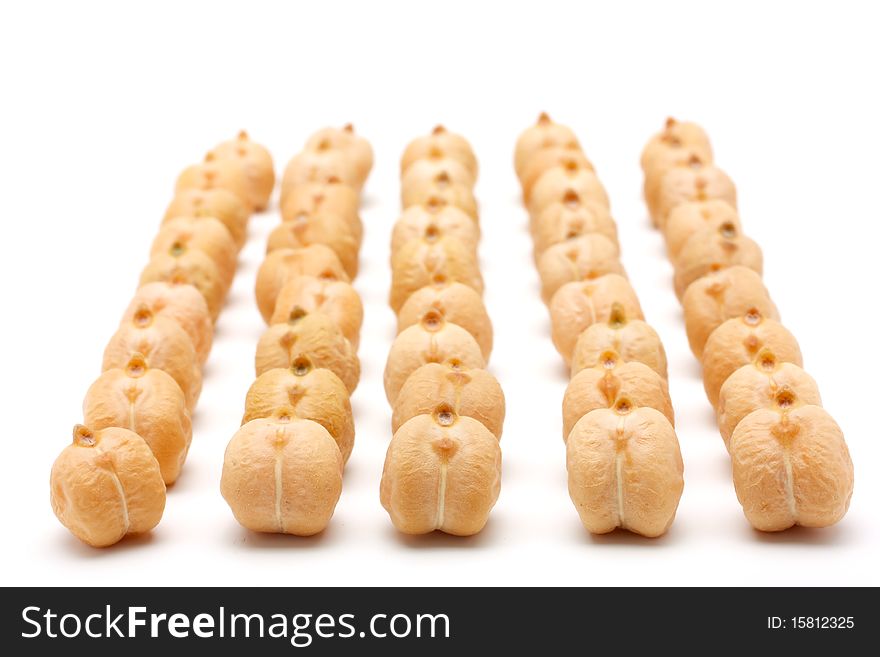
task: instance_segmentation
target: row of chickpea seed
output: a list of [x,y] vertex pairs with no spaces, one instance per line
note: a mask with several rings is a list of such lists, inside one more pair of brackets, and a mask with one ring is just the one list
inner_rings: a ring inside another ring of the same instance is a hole
[[83,406],[84,424],[74,427],[73,440],[56,459],[50,474],[50,502],[57,517],[76,537],[93,546],[110,546],[127,535],[147,532],[159,523],[165,509],[166,487],[176,481],[184,464],[192,437],[191,417],[202,389],[202,368],[211,350],[214,326],[230,287],[251,212],[265,207],[274,186],[274,169],[269,153],[242,133],[236,139],[222,143],[206,155],[204,162],[186,168],[177,179],[175,196],[167,210],[134,297],[104,352],[101,376],[88,389]]
[[[229,290],[252,211],[265,209],[275,184],[272,157],[243,132],[182,172],[135,295],[104,354],[103,372],[85,396],[84,420],[51,469],[51,505],[62,524],[88,545],[105,546],[155,527],[164,512],[166,487],[179,476],[192,436],[191,416],[201,389],[201,369],[211,348],[214,325]],[[361,375],[357,352],[364,307],[352,285],[364,228],[359,215],[360,191],[373,166],[372,148],[348,126],[317,131],[286,167],[281,183],[281,223],[270,235],[256,284],[256,302],[268,327],[256,346],[256,379],[247,392],[242,426],[227,446],[220,490],[241,525],[256,531],[311,535],[327,527],[341,493],[343,470],[355,440],[350,397]],[[852,491],[854,470],[841,431],[821,405],[815,382],[804,372],[798,343],[784,327],[761,279],[762,251],[741,232],[733,183],[715,164],[706,132],[694,124],[670,120],[642,151],[646,203],[667,244],[691,348],[703,365],[705,387],[732,459],[735,488],[748,520],[758,529],[772,531],[796,525],[827,526],[844,517]],[[663,535],[674,519],[683,487],[683,469],[667,382],[666,356],[658,334],[645,322],[639,302],[620,261],[617,231],[606,192],[572,130],[542,114],[516,141],[515,166],[528,212],[542,296],[549,309],[553,343],[572,372],[562,405],[570,494],[586,530],[599,534],[622,528],[650,537]],[[504,394],[486,367],[494,338],[478,262],[477,160],[467,140],[440,127],[408,144],[401,161],[402,212],[391,237],[392,284],[389,301],[399,324],[385,367],[385,391],[392,408],[392,434],[380,487],[380,500],[399,532],[471,535],[482,530],[499,495]]]
[[673,521],[683,489],[683,467],[666,379],[667,367],[665,352],[658,335],[644,320],[640,304],[620,261],[616,226],[610,214],[609,198],[573,131],[543,115],[517,139],[514,163],[528,211],[543,299],[549,306],[553,344],[571,369],[571,379],[563,398],[563,425],[570,496],[587,531],[604,534],[619,527],[651,538],[664,534]]
[[505,410],[503,393],[496,379],[486,369],[493,338],[492,325],[482,300],[483,283],[478,260],[479,226],[477,204],[473,191],[478,172],[477,160],[467,140],[438,126],[428,135],[413,140],[405,150],[401,161],[402,215],[394,226],[391,244],[392,281],[389,302],[398,319],[398,333],[389,353],[384,374],[385,393],[392,408],[392,439],[387,452],[380,488],[380,500],[398,531],[409,534],[423,534],[437,530],[456,535],[473,535],[483,528],[500,492],[501,466],[500,439]]
[[359,193],[373,166],[372,147],[349,126],[339,129],[325,128],[308,139],[304,150],[290,160],[281,179],[281,224],[269,235],[266,258],[258,270],[255,293],[259,308],[269,327],[258,342],[255,359],[256,379],[247,392],[242,428],[232,437],[225,454],[220,490],[240,524],[251,530],[309,536],[326,529],[342,491],[343,470],[352,450],[355,432],[350,397],[361,376],[357,350],[363,314],[361,300],[351,284],[358,268],[358,256],[363,230],[359,214]]
[[675,268],[675,290],[682,304],[688,340],[693,354],[701,361],[706,394],[715,409],[719,428],[731,458],[734,488],[748,520],[757,530],[778,531],[794,526],[823,527],[837,523],[847,512],[853,488],[853,465],[840,427],[822,407],[817,384],[804,370],[800,348],[793,334],[779,322],[779,313],[762,280],[763,257],[760,247],[742,233],[735,187],[729,176],[715,164],[708,134],[697,124],[668,119],[664,129],[650,139],[642,153],[645,198],[652,220],[665,236],[668,255]]

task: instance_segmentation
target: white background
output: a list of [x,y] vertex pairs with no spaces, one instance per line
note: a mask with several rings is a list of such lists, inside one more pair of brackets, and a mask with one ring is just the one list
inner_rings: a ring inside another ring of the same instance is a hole
[[[531,3],[151,2],[137,11],[131,3],[4,3],[0,15],[0,211],[2,215],[2,370],[3,430],[1,575],[3,584],[244,584],[277,585],[578,584],[878,584],[880,446],[878,431],[878,152],[878,21],[869,3]],[[272,150],[279,170],[316,128],[349,121],[372,141],[377,157],[362,209],[366,230],[357,285],[367,308],[361,346],[363,377],[353,399],[358,434],[336,514],[324,535],[308,539],[250,534],[238,526],[218,492],[223,450],[239,423],[262,323],[252,295],[254,276],[277,213],[256,216],[207,369],[189,463],[169,495],[164,520],[150,536],[98,551],[82,545],[57,523],[48,504],[49,467],[81,416],[81,398],[99,371],[102,351],[131,295],[179,170],[243,127]],[[734,495],[727,458],[688,346],[660,235],[650,229],[640,195],[639,152],[669,114],[700,121],[711,134],[718,162],[738,183],[744,227],[764,247],[767,284],[804,353],[806,369],[818,380],[826,407],[844,428],[856,467],[856,489],[848,517],[833,529],[762,534],[749,529]],[[514,138],[543,110],[575,128],[610,193],[628,271],[647,315],[666,343],[686,484],[676,521],[666,538],[648,541],[625,533],[593,538],[584,532],[567,494],[560,412],[566,373],[551,344],[512,164]],[[438,535],[410,539],[395,532],[378,501],[378,484],[391,429],[380,378],[395,326],[385,300],[389,286],[388,241],[398,210],[398,159],[406,142],[440,122],[470,138],[479,157],[486,301],[497,331],[491,366],[508,398],[502,494],[483,534],[467,539]]]

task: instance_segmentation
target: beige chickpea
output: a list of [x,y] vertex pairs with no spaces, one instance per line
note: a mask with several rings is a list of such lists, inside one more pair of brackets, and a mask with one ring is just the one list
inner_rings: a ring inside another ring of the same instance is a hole
[[471,187],[458,183],[453,183],[445,180],[442,175],[430,184],[421,185],[417,188],[409,190],[402,190],[402,204],[404,209],[414,206],[439,207],[448,205],[461,209],[476,222],[479,220],[478,204]]
[[189,248],[182,244],[178,244],[170,250],[152,257],[141,273],[139,287],[155,282],[164,282],[174,284],[191,284],[203,295],[209,310],[212,320],[216,321],[224,303],[228,289],[224,276],[210,256],[197,249]]
[[616,225],[607,207],[600,203],[589,201],[581,201],[577,194],[573,192],[568,201],[555,202],[547,207],[536,219],[531,222],[534,245],[534,253],[536,265],[545,250],[554,245],[579,237],[591,234],[600,234],[608,239],[619,249],[617,230]]
[[534,216],[538,216],[548,207],[554,203],[565,199],[574,193],[583,199],[589,200],[610,208],[610,202],[606,191],[593,170],[581,166],[575,160],[570,160],[565,163],[547,170],[533,186],[528,207],[529,213]]
[[455,535],[466,536],[478,533],[485,525],[500,492],[501,466],[501,452],[497,438],[479,422],[469,417],[457,416],[451,409],[441,408],[432,415],[418,415],[402,425],[394,435],[387,451],[380,487],[380,500],[396,529],[404,534],[425,534],[436,530]]
[[244,527],[252,531],[310,536],[323,531],[329,523],[342,490],[343,459],[336,443],[324,427],[313,421],[295,418],[283,411],[275,416],[253,420],[240,428],[230,441],[225,452],[220,490],[237,521]]
[[520,177],[524,200],[527,206],[533,188],[538,179],[548,170],[562,164],[573,161],[581,168],[593,170],[593,165],[580,149],[570,144],[561,146],[553,146],[539,150],[529,159]]
[[583,369],[573,376],[565,392],[562,403],[563,423],[563,440],[566,441],[574,425],[586,414],[597,409],[614,407],[619,399],[626,398],[636,407],[649,407],[661,412],[669,421],[670,425],[674,426],[674,414],[666,380],[649,367],[637,361],[625,362],[616,352],[609,350],[602,354],[599,362],[594,366]]
[[[400,185],[400,198],[401,206],[405,208],[421,204],[438,192],[450,192],[453,198],[473,196],[473,190],[474,184],[463,164],[458,163],[454,160],[420,160],[411,165],[406,171]],[[469,199],[465,204],[455,203],[459,207],[466,207],[472,204]],[[448,162],[456,163],[449,166]],[[454,168],[457,163],[458,169]]]
[[624,397],[620,397],[612,409],[597,409],[583,416],[571,430],[566,445],[569,493],[584,526],[590,533],[601,534],[620,528],[648,537],[659,537],[667,531],[674,518],[683,488],[683,466],[677,437],[672,426],[663,414],[652,408],[644,407],[636,408]]
[[185,283],[179,284],[163,282],[153,282],[140,287],[123,315],[121,323],[131,322],[135,314],[141,307],[145,307],[156,316],[166,318],[176,322],[186,333],[192,342],[199,364],[204,364],[210,352],[213,340],[213,322],[206,301],[200,292],[192,285]]
[[736,188],[729,176],[717,166],[705,163],[701,160],[694,158],[687,165],[675,167],[664,174],[660,182],[654,202],[649,199],[649,208],[656,224],[662,229],[671,210],[681,203],[714,199],[724,200],[733,207],[737,207]]
[[427,312],[420,322],[402,331],[394,341],[388,356],[384,373],[384,384],[387,400],[394,406],[400,391],[409,376],[421,366],[428,363],[444,363],[463,368],[485,368],[485,362],[478,344],[471,334],[461,327],[446,321],[438,312]]
[[397,314],[411,294],[428,285],[460,282],[471,287],[481,295],[483,290],[483,282],[476,256],[469,247],[452,237],[433,237],[429,235],[421,239],[408,242],[398,252],[391,254],[392,278],[389,304]]
[[347,462],[353,447],[355,432],[351,406],[347,389],[338,376],[328,369],[314,367],[308,357],[300,356],[286,369],[278,368],[267,370],[256,379],[247,392],[242,425],[255,419],[268,417],[285,408],[292,417],[314,421],[324,427],[337,443],[344,461]]
[[636,294],[628,280],[617,274],[607,274],[590,280],[571,282],[562,285],[554,295],[550,304],[551,336],[555,347],[566,363],[570,365],[575,346],[580,335],[592,325],[598,322],[608,322],[619,308],[627,318],[643,319],[642,311]]
[[729,440],[733,479],[737,495],[747,519],[756,529],[764,531],[780,531],[795,525],[810,527],[827,527],[839,521],[847,511],[853,488],[853,465],[840,427],[823,408],[811,405],[786,405],[781,408],[761,409],[753,412],[740,421]]
[[279,249],[294,249],[306,247],[315,244],[322,244],[330,248],[336,255],[349,277],[354,278],[358,271],[360,245],[350,227],[343,221],[331,216],[317,217],[303,214],[289,221],[281,223],[270,233],[267,243],[267,253]]
[[448,158],[457,160],[466,166],[471,173],[475,181],[478,175],[478,163],[470,143],[462,136],[448,131],[443,125],[437,125],[430,134],[412,140],[405,149],[401,161],[401,175],[405,173],[413,163],[425,159],[431,159],[435,160]]
[[561,147],[570,150],[582,150],[575,134],[569,127],[556,123],[545,113],[541,113],[535,124],[524,130],[518,137],[515,148],[514,160],[515,170],[518,176],[522,179],[527,167],[534,157],[542,150]]
[[493,345],[493,330],[491,321],[481,296],[472,288],[461,283],[454,282],[424,286],[409,296],[398,313],[398,333],[415,324],[420,323],[427,313],[439,313],[445,321],[461,326],[473,336],[479,345],[484,358],[488,361]]
[[662,226],[657,211],[658,201],[664,177],[670,170],[681,167],[696,166],[700,164],[708,165],[712,163],[712,159],[705,156],[700,150],[688,146],[667,151],[659,158],[654,168],[646,172],[643,187],[643,194],[653,225],[659,228],[665,227],[665,220]]
[[664,230],[664,235],[670,259],[674,262],[685,243],[696,233],[702,229],[710,227],[719,228],[724,224],[730,223],[740,232],[741,228],[739,216],[735,208],[725,201],[720,199],[711,199],[704,201],[684,202],[674,207],[667,218]]
[[541,295],[545,303],[550,305],[554,295],[567,283],[586,281],[610,274],[626,277],[626,273],[620,261],[617,246],[605,236],[598,234],[585,234],[548,247],[539,257],[537,265],[538,273],[541,280]]
[[360,198],[357,191],[335,179],[325,183],[304,183],[287,190],[281,189],[281,213],[283,221],[291,221],[303,215],[310,217],[331,217],[344,220],[360,244],[363,233],[363,225],[358,213]]
[[246,178],[249,198],[254,208],[258,210],[264,210],[267,206],[273,190],[275,181],[274,163],[268,149],[250,139],[246,131],[242,130],[234,139],[223,142],[214,148],[211,152],[216,159],[229,159],[237,162],[242,166]]
[[394,226],[391,241],[391,254],[397,253],[407,242],[417,239],[428,239],[443,237],[451,237],[457,239],[476,253],[480,236],[479,226],[462,210],[450,205],[429,207],[420,205],[406,208]]
[[663,130],[655,134],[651,137],[642,151],[641,160],[641,166],[646,175],[660,174],[664,173],[664,165],[668,162],[670,157],[685,151],[692,151],[698,154],[706,163],[711,163],[713,158],[712,150],[709,138],[704,129],[695,123],[679,121],[671,117],[666,120]]
[[163,223],[180,217],[197,218],[211,217],[216,219],[224,225],[232,236],[238,248],[241,249],[246,239],[247,227],[250,214],[249,210],[245,205],[233,192],[220,188],[206,190],[198,189],[187,189],[178,191],[166,210]]
[[503,392],[496,378],[486,370],[476,368],[466,369],[456,364],[442,363],[427,363],[414,371],[406,380],[400,390],[393,408],[392,429],[393,434],[406,422],[417,415],[434,413],[438,408],[446,407],[459,416],[465,416],[477,420],[500,440],[505,413],[505,400]]
[[699,279],[689,286],[682,297],[686,332],[691,350],[698,359],[702,359],[703,349],[712,332],[728,319],[756,313],[764,317],[778,321],[779,314],[759,274],[746,267],[735,266],[708,275]]
[[373,166],[374,157],[372,148],[368,140],[356,133],[353,125],[349,123],[340,128],[327,127],[317,131],[306,142],[305,150],[317,152],[330,151],[341,151],[350,161],[360,188],[365,183]]
[[360,297],[348,282],[327,280],[312,276],[303,275],[293,277],[285,283],[279,292],[269,324],[285,323],[293,316],[315,313],[324,314],[332,320],[356,350],[358,346],[360,330],[363,322],[363,306]]
[[760,275],[763,271],[763,256],[760,248],[755,241],[742,234],[735,222],[725,222],[717,226],[706,226],[691,237],[681,249],[675,261],[675,272],[674,283],[677,296],[680,300],[687,287],[696,280],[710,273],[729,267],[739,265],[753,270]]
[[183,392],[171,376],[161,370],[151,368],[142,354],[134,353],[124,367],[106,370],[88,389],[83,404],[84,423],[93,430],[101,430],[110,427],[126,428],[139,435],[146,442],[157,461],[164,483],[169,486],[176,481],[186,458],[192,436],[192,425]]
[[222,158],[216,158],[212,153],[208,153],[202,163],[189,166],[181,172],[176,183],[175,194],[189,189],[202,190],[225,189],[236,195],[249,213],[255,209],[254,200],[251,196],[249,184],[243,167],[240,162],[234,160]]
[[432,188],[438,183],[460,185],[473,188],[476,182],[474,176],[468,167],[460,161],[453,158],[426,158],[413,162],[402,175],[401,182],[402,198],[406,199],[408,194],[425,187]]
[[786,408],[796,404],[821,406],[821,399],[817,384],[810,375],[797,365],[780,361],[771,349],[763,348],[753,362],[736,370],[722,385],[716,409],[718,424],[725,446],[729,447],[730,438],[739,422],[753,411],[764,408]]
[[180,217],[164,223],[153,241],[150,252],[151,259],[166,254],[172,254],[193,250],[198,250],[208,255],[215,264],[226,288],[230,288],[237,266],[238,248],[230,234],[220,221],[211,217],[199,218],[188,218]]
[[312,151],[306,150],[297,154],[289,161],[284,170],[281,181],[281,189],[289,191],[297,186],[306,183],[326,183],[337,180],[359,191],[362,185],[353,162],[348,158],[345,152],[337,150]]
[[300,358],[307,358],[314,368],[325,368],[330,370],[342,380],[349,394],[356,388],[360,374],[360,364],[354,349],[334,322],[327,316],[321,313],[315,313],[304,315],[294,312],[287,323],[271,325],[259,340],[255,358],[255,369],[257,377],[274,368],[288,369]]
[[308,246],[295,249],[282,248],[271,251],[264,260],[257,273],[255,291],[258,307],[264,319],[268,322],[273,313],[277,297],[281,289],[288,281],[297,276],[304,275],[313,276],[326,281],[338,281],[351,282],[337,255],[328,246],[321,244],[312,244]]
[[610,350],[618,354],[624,362],[636,361],[645,364],[663,378],[667,379],[667,361],[664,348],[656,331],[644,321],[628,317],[624,307],[619,303],[614,303],[609,318],[606,322],[598,322],[593,324],[579,335],[571,359],[571,372],[573,376],[583,369],[595,366],[600,363],[603,353]]
[[194,347],[187,333],[173,320],[153,313],[147,305],[141,305],[131,314],[130,319],[124,320],[105,348],[103,356],[102,371],[126,368],[134,354],[141,354],[153,370],[161,370],[171,376],[183,392],[188,410],[192,412],[200,395],[202,384],[202,374]]
[[94,547],[105,547],[115,544],[127,535],[148,532],[158,524],[164,511],[166,492],[158,464],[146,442],[139,436],[128,429],[111,427],[98,431],[78,424],[73,430],[73,442],[62,451],[53,464],[50,477],[50,500],[53,511],[61,523],[77,538]]
[[539,211],[545,209],[549,204],[560,200],[559,190],[571,188],[578,190],[587,198],[607,206],[607,198],[601,185],[596,186],[598,180],[592,164],[578,151],[571,151],[572,154],[561,156],[554,166],[547,167],[528,189],[523,188],[523,194],[524,202],[527,208],[533,208],[533,198],[537,199],[534,206]]
[[741,367],[753,362],[761,348],[769,348],[780,362],[788,362],[802,367],[803,363],[800,349],[796,338],[778,321],[763,316],[756,311],[726,321],[713,331],[706,342],[702,354],[703,377],[706,394],[713,407],[717,407],[719,391],[729,376]]

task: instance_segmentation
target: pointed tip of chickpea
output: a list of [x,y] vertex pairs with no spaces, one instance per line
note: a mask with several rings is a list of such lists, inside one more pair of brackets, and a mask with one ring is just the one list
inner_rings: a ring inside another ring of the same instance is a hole
[[611,328],[618,329],[623,327],[628,323],[629,319],[624,305],[619,302],[614,302],[611,307],[611,311],[607,323]]
[[75,424],[72,431],[72,443],[77,446],[89,448],[95,446],[96,442],[94,432],[86,426],[82,424]]
[[307,375],[314,367],[311,359],[304,355],[301,355],[294,359],[289,368],[290,372],[297,377],[301,377]]
[[148,363],[145,357],[141,352],[134,351],[131,356],[125,367],[125,370],[128,375],[133,378],[139,378],[145,374],[149,368]]
[[286,323],[292,326],[301,320],[308,316],[308,311],[299,305],[295,305],[291,310],[288,316]]
[[439,425],[445,427],[450,427],[457,421],[458,416],[450,406],[446,404],[441,404],[433,413],[435,422]]
[[132,317],[132,323],[139,328],[146,328],[152,325],[155,316],[153,311],[146,303],[142,303],[136,310]]
[[617,399],[612,407],[613,412],[619,416],[625,416],[632,412],[635,408],[634,404],[628,396],[622,396]]

